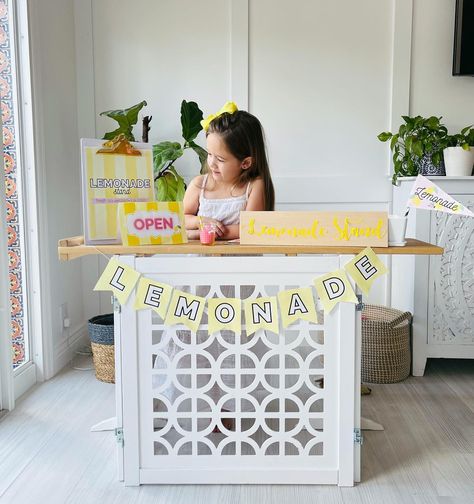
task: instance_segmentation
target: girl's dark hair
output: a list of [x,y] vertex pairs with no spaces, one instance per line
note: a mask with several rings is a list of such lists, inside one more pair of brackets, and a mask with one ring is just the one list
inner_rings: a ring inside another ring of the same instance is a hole
[[247,169],[242,171],[239,181],[242,185],[258,177],[262,178],[264,185],[265,210],[270,211],[274,210],[275,196],[273,184],[271,178],[266,152],[263,129],[259,120],[254,116],[248,112],[239,110],[231,114],[226,112],[212,120],[207,131],[206,136],[211,133],[216,133],[220,135],[229,150],[235,157],[241,161],[248,157],[252,157],[252,165]]

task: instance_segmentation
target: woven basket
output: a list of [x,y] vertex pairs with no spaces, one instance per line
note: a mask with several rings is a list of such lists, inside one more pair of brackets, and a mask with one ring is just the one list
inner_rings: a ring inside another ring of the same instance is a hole
[[114,343],[114,325],[113,314],[106,314],[97,316],[90,319],[88,324],[89,336],[91,340],[91,344],[96,377],[98,380],[110,383],[115,383],[115,366]]
[[394,383],[404,380],[409,376],[411,364],[410,335],[412,314],[381,306],[365,304],[362,313],[362,381],[372,383]]

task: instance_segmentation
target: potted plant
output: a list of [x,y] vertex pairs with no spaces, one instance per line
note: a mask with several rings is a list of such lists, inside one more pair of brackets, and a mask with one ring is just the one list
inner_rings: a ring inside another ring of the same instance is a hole
[[472,125],[462,129],[460,133],[448,136],[448,146],[443,150],[446,173],[447,176],[468,176],[472,175],[474,160],[474,129]]
[[[202,129],[201,122],[203,114],[196,103],[183,100],[181,104],[181,119],[183,143],[166,141],[153,145],[153,157],[155,188],[155,197],[157,201],[182,201],[186,187],[184,180],[174,167],[174,162],[181,157],[186,149],[192,149],[198,156],[202,172],[207,156],[207,151],[193,141]],[[145,100],[127,109],[110,110],[100,113],[100,115],[109,117],[118,122],[118,128],[111,132],[106,133],[103,138],[110,140],[123,133],[128,141],[135,141],[132,129],[137,121],[140,110],[148,104]],[[144,135],[148,133],[151,117],[147,116],[144,125]]]
[[419,116],[414,117],[402,116],[404,123],[399,128],[398,133],[383,132],[378,135],[378,139],[383,142],[390,140],[390,148],[393,154],[394,173],[391,181],[395,185],[398,177],[402,176],[431,175],[445,175],[443,159],[443,149],[447,146],[448,136],[447,128],[441,122],[442,118],[433,116],[426,118]]
[[194,141],[198,134],[202,130],[201,121],[203,118],[203,114],[196,103],[183,100],[181,104],[181,116],[182,134],[184,141],[182,145],[178,142],[165,141],[153,146],[153,156],[155,180],[155,191],[157,201],[182,201],[186,188],[184,180],[177,172],[174,166],[174,162],[183,155],[186,149],[192,149],[198,156],[200,163],[202,172],[207,156],[207,151],[195,143]]

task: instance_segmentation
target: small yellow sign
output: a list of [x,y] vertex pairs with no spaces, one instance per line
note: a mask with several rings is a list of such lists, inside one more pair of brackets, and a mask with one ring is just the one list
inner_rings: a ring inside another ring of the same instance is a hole
[[127,265],[121,263],[114,258],[109,260],[109,261],[104,271],[94,287],[94,291],[112,291],[121,305],[126,303],[140,276],[140,273]]
[[342,302],[359,303],[351,284],[345,272],[342,269],[320,276],[313,281],[326,313],[330,313],[337,303]]
[[387,212],[313,212],[293,211],[289,212],[277,211],[273,212],[255,211],[242,211],[240,215],[240,243],[246,245],[275,245],[356,246],[388,247]]
[[313,295],[311,287],[302,287],[295,289],[287,290],[279,292],[277,296],[279,301],[280,311],[283,327],[286,328],[293,323],[299,320],[307,320],[314,323],[318,322]]
[[184,215],[182,202],[155,202],[134,203],[134,202],[119,204],[119,215],[122,240],[122,244],[126,246],[172,244],[181,244],[187,242],[184,220]]

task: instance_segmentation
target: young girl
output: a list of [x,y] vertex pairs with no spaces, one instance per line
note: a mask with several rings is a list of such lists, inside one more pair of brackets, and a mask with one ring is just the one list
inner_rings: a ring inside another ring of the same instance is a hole
[[199,227],[202,220],[215,222],[217,238],[227,240],[239,238],[240,210],[274,210],[274,190],[267,161],[263,130],[259,120],[250,113],[238,110],[234,103],[228,102],[216,116],[212,116],[201,122],[206,132],[207,148],[208,152],[206,174],[194,178],[189,185],[184,196],[184,211],[188,239],[199,239]]

